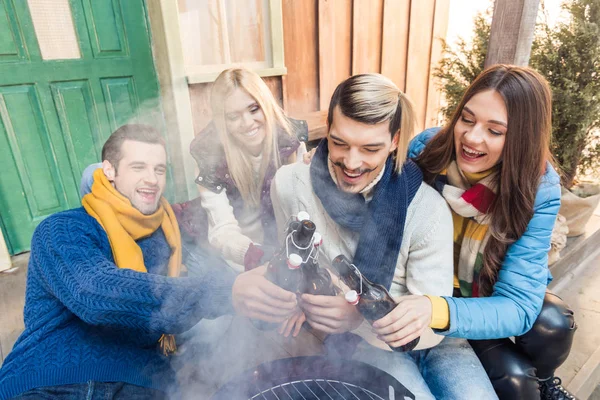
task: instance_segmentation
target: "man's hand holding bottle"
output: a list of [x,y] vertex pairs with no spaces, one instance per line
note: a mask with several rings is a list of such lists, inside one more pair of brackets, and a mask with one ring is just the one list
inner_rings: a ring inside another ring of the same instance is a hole
[[283,335],[284,337],[288,337],[291,333],[293,337],[297,337],[301,329],[303,324],[306,320],[306,317],[303,311],[299,308],[297,308],[290,318],[289,318],[281,324],[278,330],[279,334]]
[[301,297],[300,306],[306,315],[306,319],[312,327],[325,333],[333,334],[334,333],[341,333],[354,330],[362,323],[363,317],[355,306],[348,303],[343,296],[312,295],[304,293]]
[[266,266],[262,266],[241,274],[236,279],[233,285],[232,292],[232,302],[236,313],[250,318],[273,323],[280,323],[286,321],[297,309],[296,295],[281,288],[265,278]]

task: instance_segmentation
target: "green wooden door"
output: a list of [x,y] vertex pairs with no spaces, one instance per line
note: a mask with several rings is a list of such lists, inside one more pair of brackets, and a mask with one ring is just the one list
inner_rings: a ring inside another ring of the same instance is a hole
[[0,0],[0,225],[12,255],[29,249],[32,232],[40,221],[50,214],[80,205],[78,190],[81,173],[86,166],[100,159],[101,146],[112,131],[136,115],[141,105],[158,102],[159,90],[152,55],[145,0],[69,0],[63,4],[71,15],[80,57],[73,59],[48,60],[43,54],[35,28],[39,28],[26,0]]

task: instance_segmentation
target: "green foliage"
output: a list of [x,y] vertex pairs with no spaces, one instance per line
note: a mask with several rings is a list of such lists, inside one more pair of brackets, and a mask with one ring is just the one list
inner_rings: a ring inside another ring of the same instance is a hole
[[570,15],[570,20],[552,29],[543,24],[538,27],[536,39],[533,46],[530,64],[546,77],[553,91],[553,134],[552,151],[563,171],[563,184],[567,187],[571,187],[578,168],[589,168],[600,155],[600,145],[593,146],[594,130],[600,129],[600,0],[571,0],[562,6]]
[[488,9],[485,13],[477,15],[474,21],[475,26],[474,31],[474,38],[470,44],[460,37],[456,46],[456,50],[452,49],[445,41],[443,44],[443,49],[444,55],[440,62],[439,66],[435,68],[434,75],[441,83],[441,89],[445,97],[447,106],[443,107],[441,111],[445,119],[449,119],[461,99],[463,94],[472,81],[483,71],[485,59],[487,52],[491,26],[491,9]]
[[[567,0],[563,7],[569,14],[569,20],[551,29],[545,22],[538,25],[531,55],[530,65],[546,77],[553,91],[553,128],[552,151],[562,170],[564,186],[571,187],[578,168],[583,170],[600,165],[600,45],[600,0]],[[455,50],[444,44],[444,56],[434,74],[441,81],[441,88],[448,105],[441,110],[445,118],[449,118],[467,87],[484,68],[491,27],[491,9],[475,18],[474,37],[471,45],[460,39]]]

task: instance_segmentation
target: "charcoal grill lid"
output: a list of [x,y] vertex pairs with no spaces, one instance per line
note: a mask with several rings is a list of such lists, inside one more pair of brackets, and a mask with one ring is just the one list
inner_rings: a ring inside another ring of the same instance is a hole
[[[277,360],[262,364],[237,376],[219,389],[211,399],[216,400],[226,400],[276,398],[274,397],[262,397],[260,394],[276,387],[301,381],[321,381],[341,382],[351,386],[361,388],[383,399],[390,399],[390,391],[394,399],[399,400],[415,399],[414,395],[396,379],[387,373],[373,366],[356,360],[334,359],[316,356],[296,357]],[[286,394],[285,399],[302,399],[302,396],[293,397]],[[362,396],[347,397],[356,400]]]

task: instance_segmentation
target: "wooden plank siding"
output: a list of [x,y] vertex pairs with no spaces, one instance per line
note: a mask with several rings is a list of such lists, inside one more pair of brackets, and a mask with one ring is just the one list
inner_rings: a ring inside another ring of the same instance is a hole
[[203,83],[199,84],[189,85],[191,109],[193,119],[194,135],[196,135],[211,121],[212,115],[210,100],[210,92],[212,87],[212,83]]
[[[401,90],[405,91],[406,79],[406,68],[410,19],[410,12],[411,0],[385,0],[384,4],[383,19],[382,58],[381,73],[391,79]],[[445,18],[447,21],[447,13]]]
[[352,53],[352,74],[371,73],[381,73],[381,58],[383,23],[383,0],[354,0],[353,5]]
[[319,97],[318,35],[317,0],[283,0],[284,54],[287,71],[285,92],[287,97],[284,101],[288,112],[292,116],[316,111],[320,108]]
[[[371,72],[379,72],[391,78],[401,90],[405,91],[414,103],[417,115],[417,130],[436,124],[440,101],[439,88],[431,75],[442,55],[441,39],[446,35],[448,18],[449,0],[282,0],[285,66],[288,72],[286,76],[265,78],[276,97],[280,99],[287,114],[293,117],[307,119],[315,129],[311,134],[311,140],[324,136],[324,120],[331,96],[337,85],[352,74]],[[190,85],[190,93],[196,133],[210,120],[209,104],[206,89],[210,84]]]
[[352,74],[352,0],[319,0],[318,6],[319,58],[319,74],[320,110],[327,110],[332,95],[337,85]]
[[427,105],[428,83],[429,83],[432,42],[435,5],[435,0],[417,0],[411,2],[410,25],[409,36],[406,87],[405,92],[414,103],[417,123],[417,131],[421,131],[425,124],[425,116]]

